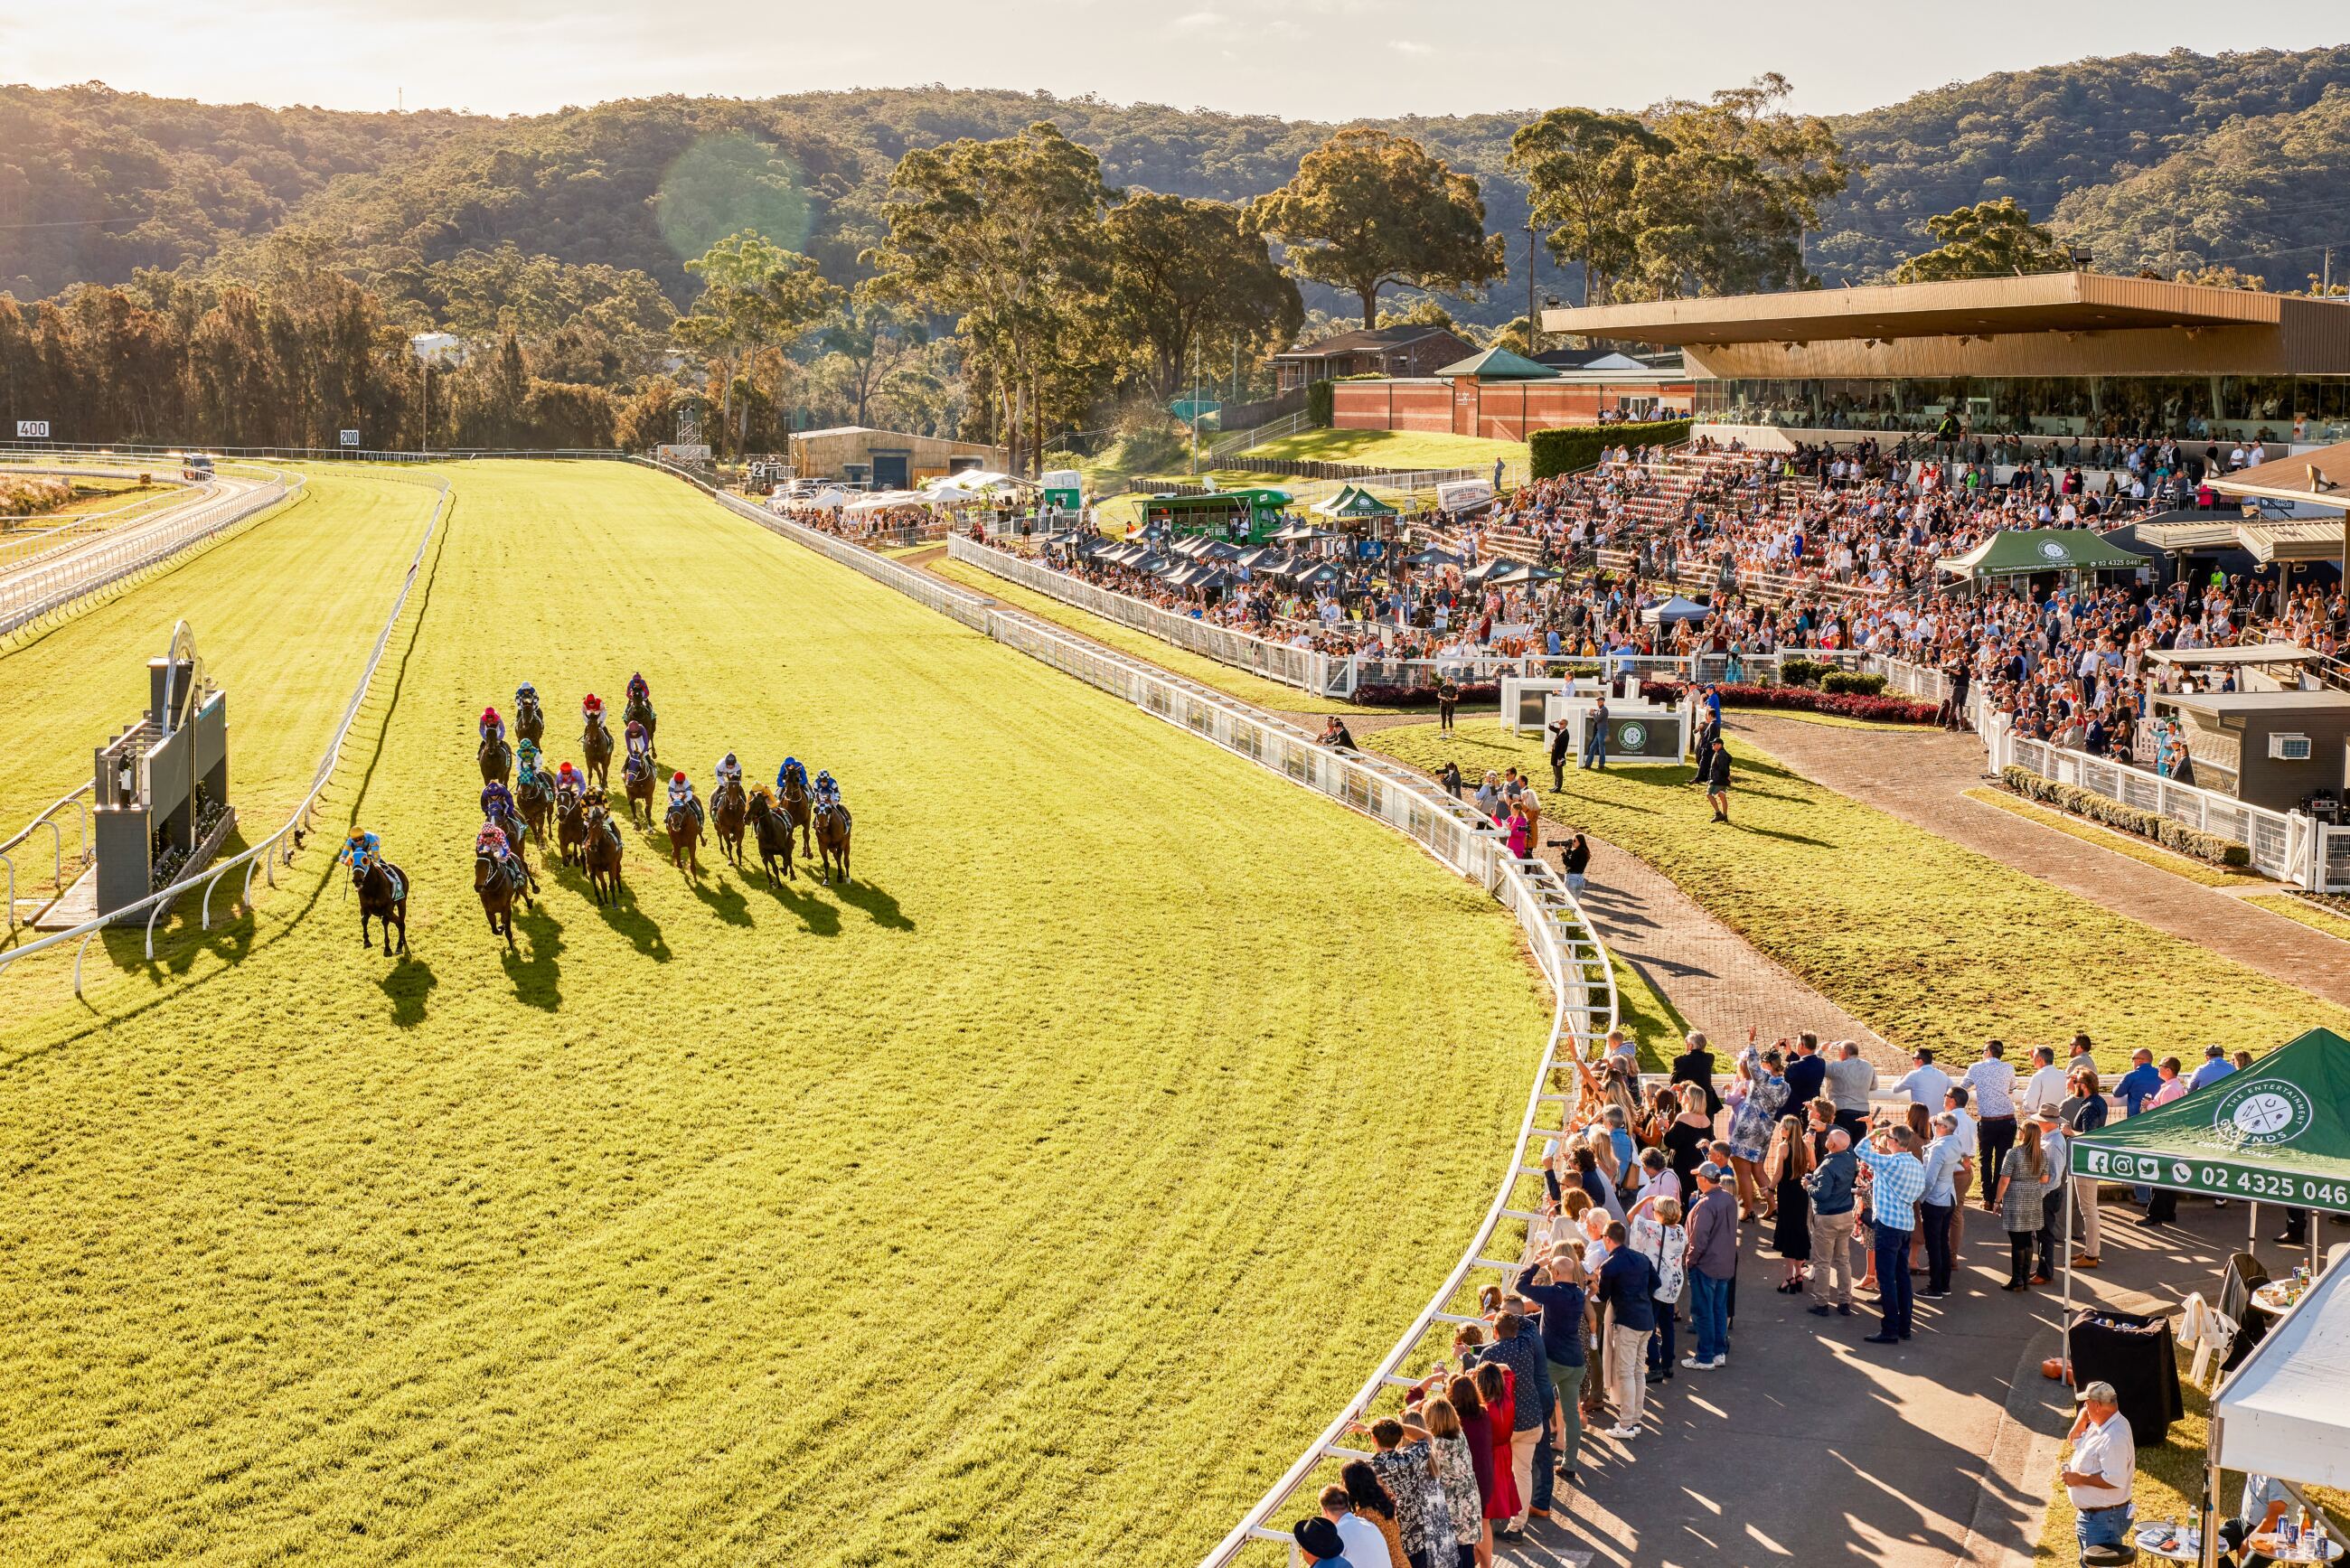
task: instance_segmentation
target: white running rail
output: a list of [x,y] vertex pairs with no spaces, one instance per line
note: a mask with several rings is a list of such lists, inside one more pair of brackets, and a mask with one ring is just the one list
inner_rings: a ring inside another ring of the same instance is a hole
[[0,977],[16,961],[78,939],[73,971],[75,995],[82,995],[82,965],[89,941],[107,927],[146,910],[145,958],[152,962],[156,923],[184,893],[203,883],[201,913],[202,929],[209,930],[209,902],[220,881],[241,866],[244,869],[240,898],[249,899],[254,871],[259,867],[274,888],[278,865],[290,865],[297,838],[308,831],[317,806],[339,762],[347,740],[375,677],[450,500],[451,488],[448,480],[385,475],[399,482],[427,486],[437,492],[420,541],[363,670],[305,797],[278,829],[233,857],[199,871],[119,910],[0,953]]
[[224,481],[225,494],[180,513],[122,527],[78,545],[52,552],[56,559],[36,558],[33,564],[0,577],[0,636],[4,636],[136,573],[160,564],[286,499],[307,483],[303,476],[280,472],[263,480]]
[[[1224,1568],[1254,1540],[1287,1543],[1291,1537],[1264,1524],[1326,1460],[1356,1456],[1339,1445],[1347,1428],[1388,1386],[1403,1381],[1400,1370],[1430,1331],[1464,1320],[1444,1309],[1473,1274],[1507,1278],[1521,1262],[1491,1255],[1494,1238],[1505,1224],[1533,1223],[1540,1215],[1513,1201],[1523,1182],[1540,1176],[1527,1147],[1558,1137],[1579,1093],[1575,1080],[1555,1088],[1555,1072],[1617,1024],[1617,1000],[1609,955],[1555,868],[1511,856],[1502,836],[1474,809],[1399,763],[1324,748],[1299,728],[1199,683],[1183,680],[840,541],[787,522],[682,473],[678,474],[750,519],[928,603],[942,588],[952,597],[944,613],[1156,716],[1404,832],[1442,864],[1482,886],[1516,917],[1555,999],[1551,1024],[1500,1188],[1458,1263],[1342,1409],[1202,1561],[1202,1568]],[[1546,1107],[1556,1106],[1558,1121],[1546,1122]]]
[[94,793],[94,781],[87,781],[38,813],[23,829],[0,845],[0,870],[5,870],[6,897],[5,931],[13,932],[17,927],[18,875],[15,854],[39,828],[47,827],[52,834],[53,861],[51,885],[60,892],[68,885],[62,853],[62,832],[57,820],[69,806],[78,810],[78,841],[75,865],[77,872],[90,860],[89,836],[90,823],[89,807],[85,798]]

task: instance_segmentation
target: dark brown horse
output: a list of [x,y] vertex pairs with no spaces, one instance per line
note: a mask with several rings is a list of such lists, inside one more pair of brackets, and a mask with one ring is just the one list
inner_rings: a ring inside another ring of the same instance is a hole
[[565,864],[583,864],[579,853],[588,836],[587,801],[577,794],[557,800],[557,836],[558,857]]
[[748,805],[743,787],[739,783],[730,781],[714,791],[709,802],[712,830],[725,857],[739,869],[743,865],[743,846]]
[[398,952],[409,950],[404,929],[408,887],[407,877],[397,867],[379,857],[370,861],[364,871],[354,869],[352,886],[358,890],[362,926],[362,946],[372,946],[369,927],[370,919],[381,919],[385,955],[393,954],[392,931],[396,925],[399,929]]
[[820,862],[822,885],[830,886],[833,863],[837,860],[841,880],[844,885],[849,881],[849,859],[851,820],[846,808],[835,803],[828,802],[814,811],[814,827]]
[[549,829],[554,817],[555,790],[544,772],[535,774],[530,782],[517,786],[515,791],[515,803],[533,836],[536,838],[544,854],[553,842]]
[[513,747],[501,738],[486,737],[482,741],[477,752],[477,759],[484,783],[507,781],[510,777],[514,755]]
[[655,821],[656,768],[649,756],[631,755],[623,764],[623,780],[630,821],[635,823],[638,805],[641,802],[644,807],[644,826],[649,831]]
[[747,807],[747,817],[769,886],[775,885],[775,868],[779,861],[785,877],[793,878],[793,826],[764,785],[752,797]]
[[680,802],[669,807],[664,821],[664,826],[671,844],[673,867],[689,868],[692,876],[699,877],[698,845],[702,830],[702,819],[690,805]]
[[803,858],[813,857],[815,853],[811,836],[811,803],[804,779],[795,774],[785,779],[782,787],[780,809],[789,822],[797,827],[801,835],[801,855]]
[[657,757],[656,733],[657,730],[657,718],[648,697],[631,697],[624,703],[623,727],[631,722],[641,723],[646,737],[648,752]]
[[544,738],[545,720],[543,708],[535,697],[518,695],[515,701],[515,727],[516,739],[539,743]]
[[614,753],[613,737],[600,711],[588,716],[581,739],[585,772],[598,788],[608,788],[609,765]]
[[513,859],[511,871],[489,853],[477,850],[474,888],[480,898],[493,935],[504,935],[510,950],[516,950],[513,931],[513,909],[517,898],[528,903],[536,885],[518,856]]
[[582,858],[597,904],[618,903],[621,890],[622,841],[618,825],[610,818],[604,799],[599,795],[592,799],[585,808],[586,836]]

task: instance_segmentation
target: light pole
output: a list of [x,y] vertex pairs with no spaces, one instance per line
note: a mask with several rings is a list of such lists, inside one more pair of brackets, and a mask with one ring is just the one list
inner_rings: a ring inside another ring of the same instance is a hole
[[1537,220],[1530,202],[1527,228],[1529,243],[1527,274],[1527,289],[1526,337],[1529,359],[1539,352],[1538,329],[1535,310],[1536,285],[1535,275],[1537,235]]

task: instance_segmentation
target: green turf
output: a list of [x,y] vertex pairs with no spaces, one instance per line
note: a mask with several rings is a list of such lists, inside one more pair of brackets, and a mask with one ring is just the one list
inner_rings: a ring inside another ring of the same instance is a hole
[[[468,463],[415,628],[387,665],[382,753],[332,797],[380,830],[417,881],[408,961],[359,949],[354,911],[311,850],[235,965],[120,984],[0,1035],[0,1561],[1045,1563],[1194,1561],[1302,1447],[1440,1281],[1487,1202],[1551,1012],[1505,914],[1394,834],[726,514],[678,483],[636,469]],[[567,874],[522,923],[519,958],[493,944],[470,888],[474,712],[527,676],[567,718],[586,687],[615,698],[632,668],[653,683],[664,755],[702,781],[728,746],[768,775],[785,751],[842,774],[858,818],[855,887],[767,889],[729,871],[690,883],[631,832],[627,904],[599,912]],[[80,722],[76,692],[56,691],[32,722]]]
[[[2078,1029],[2093,1035],[2101,1066],[2119,1071],[2136,1046],[2178,1052],[2214,1040],[2253,1045],[2282,1043],[2315,1025],[2350,1029],[2350,1012],[1981,856],[1793,774],[1749,742],[1735,742],[1731,826],[1713,826],[1684,765],[1570,772],[1564,794],[1545,793],[1544,832],[1586,829],[1648,860],[1724,922],[1892,1042],[1973,1054],[1987,1035],[2019,1044],[2063,1044]],[[1432,770],[1452,756],[1467,775],[1514,764],[1539,780],[1542,743],[1482,725],[1445,735],[1431,726],[1401,726],[1362,736],[1363,744]]]
[[1251,446],[1242,456],[1372,464],[1398,472],[1448,468],[1487,468],[1499,457],[1522,472],[1529,460],[1526,443],[1436,432],[1343,429],[1311,429]]
[[305,794],[416,546],[435,493],[429,486],[346,468],[313,472],[303,498],[179,565],[11,643],[0,659],[8,695],[10,744],[0,752],[0,838],[90,775],[93,751],[147,708],[149,659],[166,650],[176,619],[187,619],[208,669],[229,694],[232,795],[248,829],[273,831]]

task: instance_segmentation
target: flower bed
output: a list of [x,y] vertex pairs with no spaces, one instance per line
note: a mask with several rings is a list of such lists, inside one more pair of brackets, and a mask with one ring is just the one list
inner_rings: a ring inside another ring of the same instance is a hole
[[[1434,707],[1437,703],[1437,689],[1428,686],[1406,686],[1385,683],[1365,683],[1357,688],[1349,700],[1358,704],[1388,707]],[[1500,697],[1499,682],[1469,682],[1458,684],[1459,701],[1464,705],[1475,706],[1498,703]]]
[[[1771,709],[1814,712],[1864,721],[1926,724],[1938,722],[1939,706],[1901,697],[1852,693],[1834,693],[1791,686],[1722,685],[1716,688],[1725,707]],[[1671,683],[1642,681],[1641,696],[1656,702],[1679,699],[1682,688]]]
[[2165,847],[2217,865],[2241,867],[2251,864],[2248,846],[2076,786],[2051,780],[2020,766],[2009,765],[2002,770],[2002,784],[2023,798],[2052,805],[2091,821],[2150,839]]

